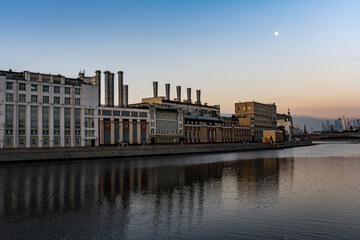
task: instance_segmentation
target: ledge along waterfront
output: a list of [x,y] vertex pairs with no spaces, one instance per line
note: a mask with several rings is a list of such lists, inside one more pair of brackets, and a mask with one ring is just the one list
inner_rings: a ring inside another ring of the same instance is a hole
[[2,239],[213,239],[357,239],[360,231],[360,152],[358,143],[326,143],[307,147],[212,154],[163,156],[83,161],[5,163],[0,165],[0,233]]
[[175,145],[157,145],[141,146],[119,147],[100,147],[78,148],[62,148],[40,149],[8,149],[0,151],[0,162],[38,161],[49,161],[79,159],[89,159],[110,158],[135,157],[169,155],[188,154],[212,153],[255,150],[274,149],[279,149],[293,147],[308,146],[313,143],[310,141],[300,141],[298,142],[286,142],[280,145],[272,145],[261,143],[242,144],[240,143],[213,144]]

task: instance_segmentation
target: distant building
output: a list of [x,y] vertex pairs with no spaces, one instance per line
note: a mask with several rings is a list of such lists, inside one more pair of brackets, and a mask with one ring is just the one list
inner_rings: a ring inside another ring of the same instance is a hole
[[264,130],[276,130],[277,125],[277,121],[276,104],[265,104],[253,101],[251,102],[243,102],[235,103],[235,117],[239,120],[240,125],[244,126],[251,127],[254,141],[262,141],[263,133]]
[[289,108],[287,116],[286,114],[277,114],[277,127],[283,127],[285,132],[285,139],[283,140],[289,140],[289,141],[293,140],[294,131],[293,127],[293,123],[292,118],[290,113],[290,109]]

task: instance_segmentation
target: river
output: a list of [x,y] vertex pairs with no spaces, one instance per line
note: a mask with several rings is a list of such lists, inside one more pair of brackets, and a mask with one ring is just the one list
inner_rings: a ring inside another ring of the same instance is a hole
[[287,149],[204,155],[138,158],[134,159],[83,161],[47,163],[0,164],[0,239],[7,239],[355,239],[360,237],[360,143],[333,142],[313,146]]

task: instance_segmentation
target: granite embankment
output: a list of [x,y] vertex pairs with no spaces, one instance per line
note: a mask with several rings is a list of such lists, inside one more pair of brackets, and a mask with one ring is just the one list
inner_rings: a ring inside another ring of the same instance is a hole
[[96,159],[132,157],[156,156],[163,155],[196,154],[203,153],[218,153],[223,152],[246,151],[256,150],[277,149],[306,146],[312,145],[312,141],[301,141],[299,142],[289,142],[279,145],[271,146],[267,144],[259,143],[244,144],[240,143],[212,144],[177,145],[155,145],[141,146],[113,147],[89,147],[61,148],[21,149],[6,149],[0,150],[0,162],[4,163],[15,162],[40,161],[80,160],[81,159],[85,160]]

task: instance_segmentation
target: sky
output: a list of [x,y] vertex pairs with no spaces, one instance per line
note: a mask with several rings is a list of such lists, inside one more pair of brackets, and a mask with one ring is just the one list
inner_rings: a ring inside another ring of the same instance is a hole
[[52,1],[35,0],[31,1],[8,0],[1,3],[0,69],[4,70],[41,72],[76,77],[80,69],[85,69],[86,75],[95,75],[95,70],[124,71],[124,83],[129,85],[129,103],[141,102],[141,98],[152,96],[152,81],[159,81],[159,95],[165,95],[165,83],[171,83],[171,98],[175,98],[177,85],[182,86],[182,99],[186,94],[186,88],[191,87],[194,100],[196,89],[202,89],[202,101],[211,105],[220,104],[222,113],[234,113],[234,102],[242,101],[275,102],[280,113],[285,113],[289,107],[293,115],[309,116],[323,118],[335,118],[341,116],[360,117],[360,0],[334,1],[330,0],[272,1],[182,0],[152,1],[122,0]]

